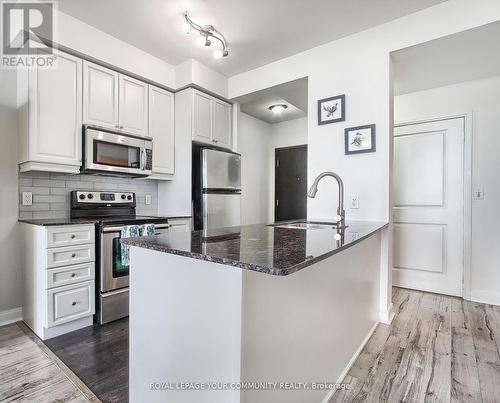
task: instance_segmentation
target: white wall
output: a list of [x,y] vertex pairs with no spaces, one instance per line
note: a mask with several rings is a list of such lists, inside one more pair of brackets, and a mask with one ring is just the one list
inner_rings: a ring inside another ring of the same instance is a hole
[[0,181],[2,193],[0,200],[0,255],[1,259],[0,270],[0,324],[5,321],[19,318],[20,312],[10,311],[21,306],[21,269],[20,264],[19,237],[17,225],[18,205],[17,149],[17,122],[16,101],[16,76],[15,71],[5,70],[0,70]]
[[[315,48],[233,77],[229,79],[228,96],[233,98],[308,75],[308,114],[311,118],[308,124],[308,178],[309,184],[320,171],[331,170],[338,172],[345,180],[346,194],[358,193],[361,208],[348,211],[349,218],[379,220],[389,220],[389,177],[391,114],[390,52],[396,50],[495,21],[500,19],[500,3],[496,0],[483,0],[480,7],[474,2],[467,0],[452,0],[362,32]],[[377,152],[371,154],[344,156],[343,128],[368,123],[377,124]],[[347,101],[346,122],[319,126],[315,118],[318,99],[346,93]],[[308,201],[308,212],[310,216],[333,217],[332,201],[338,196],[332,181],[331,186],[323,186],[317,197]]]
[[180,88],[190,84],[194,84],[223,97],[227,97],[227,78],[223,75],[211,69],[194,59],[189,59],[184,62],[176,66],[175,72],[176,76],[176,88]]
[[58,11],[58,26],[56,42],[69,48],[133,73],[171,88],[175,88],[175,67],[172,65],[144,51],[115,38],[75,18]]
[[241,112],[238,117],[238,152],[242,154],[241,179],[242,193],[241,204],[242,224],[252,224],[265,222],[269,222],[269,190],[270,186],[269,165],[269,160],[271,152],[270,146],[271,130],[272,125]]
[[242,154],[242,224],[248,224],[274,221],[274,186],[275,170],[274,161],[276,148],[298,145],[307,144],[307,118],[303,118],[272,124],[267,123],[241,112],[238,116],[238,152]]
[[473,81],[399,96],[395,98],[395,122],[405,122],[472,113],[473,162],[472,171],[473,189],[484,188],[484,200],[472,200],[472,253],[471,276],[471,298],[476,301],[500,305],[500,270],[498,269],[500,260],[500,234],[494,224],[500,222],[500,188],[499,184],[500,170],[498,159],[500,144],[500,76]]

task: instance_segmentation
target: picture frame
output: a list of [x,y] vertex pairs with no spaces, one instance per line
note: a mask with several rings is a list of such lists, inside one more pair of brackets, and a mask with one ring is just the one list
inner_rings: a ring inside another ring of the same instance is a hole
[[337,96],[331,97],[318,100],[318,125],[322,125],[345,121],[345,112],[346,105],[345,94]]
[[367,153],[376,152],[376,125],[374,124],[352,127],[345,129],[345,155]]

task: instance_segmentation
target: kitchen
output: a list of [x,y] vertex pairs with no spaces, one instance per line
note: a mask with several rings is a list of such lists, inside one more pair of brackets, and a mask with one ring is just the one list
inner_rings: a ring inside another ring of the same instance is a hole
[[[0,390],[0,399],[24,400],[50,390],[50,400],[71,396],[94,401],[164,401],[169,393],[174,401],[189,401],[196,392],[198,401],[332,401],[352,398],[346,384],[358,388],[365,366],[357,360],[372,356],[371,344],[392,327],[401,326],[407,299],[418,301],[452,295],[471,302],[471,308],[496,319],[495,274],[488,269],[495,258],[481,265],[486,281],[480,281],[474,234],[470,255],[471,267],[455,273],[451,266],[463,252],[467,263],[468,243],[458,244],[432,222],[403,221],[400,199],[413,195],[400,179],[416,177],[400,159],[393,173],[393,124],[393,109],[402,117],[404,91],[393,97],[391,80],[403,71],[400,50],[482,27],[487,42],[489,25],[500,18],[499,6],[489,1],[471,18],[471,6],[460,0],[430,1],[426,6],[395,9],[388,3],[372,7],[377,19],[323,38],[320,23],[304,45],[261,44],[258,32],[253,31],[260,50],[253,54],[228,21],[242,21],[230,7],[217,18],[208,5],[184,9],[178,4],[140,9],[130,2],[89,3],[88,9],[74,0],[59,1],[56,35],[40,42],[54,51],[57,68],[1,69],[2,162],[0,169],[6,187],[2,202],[2,254],[6,258],[0,277],[0,329],[9,332],[6,338],[37,346],[47,363],[44,387],[8,386]],[[324,389],[309,389],[170,391],[149,386],[154,382],[241,383],[258,381],[309,384],[325,382]],[[471,226],[476,225],[480,209],[497,196],[478,172],[470,184],[464,175],[464,193],[475,193]],[[488,401],[490,373],[480,365],[494,345],[476,350],[479,392]],[[125,21],[137,12],[139,37],[126,36],[130,29],[108,21],[116,9]],[[404,39],[401,26],[416,26],[425,20],[432,28],[424,34],[415,30]],[[397,154],[408,135],[398,126],[394,132]],[[431,289],[428,279],[441,270],[448,277]],[[154,28],[163,17],[170,23],[160,40]],[[246,5],[250,24],[261,17],[257,9]],[[267,33],[278,32],[282,41],[287,24],[283,21],[280,29],[269,26]],[[464,273],[464,285],[451,289],[451,283]],[[15,386],[21,375],[15,373],[5,377]],[[403,119],[408,123],[420,120],[407,112]],[[434,197],[440,191],[434,183],[430,193],[420,193]],[[300,14],[290,9],[290,18],[300,21]],[[55,376],[57,387],[51,387],[49,373]],[[476,73],[470,80],[493,76]],[[411,57],[424,57],[424,51],[415,51]],[[450,25],[439,28],[443,15]],[[426,277],[414,275],[422,267]],[[436,87],[452,84],[443,79]],[[482,328],[473,320],[472,330]],[[467,215],[463,235],[467,239]]]

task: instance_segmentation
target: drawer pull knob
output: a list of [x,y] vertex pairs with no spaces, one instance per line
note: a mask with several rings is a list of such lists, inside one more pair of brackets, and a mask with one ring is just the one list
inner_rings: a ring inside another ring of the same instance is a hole
[[75,306],[77,303],[78,302],[74,301],[72,302],[72,306]]
[[75,277],[76,275],[77,274],[73,273],[72,272],[71,277]]
[[76,256],[76,253],[74,253],[70,256],[73,258],[77,257]]
[[75,233],[74,235],[73,233],[71,236],[71,239],[75,239],[76,237]]

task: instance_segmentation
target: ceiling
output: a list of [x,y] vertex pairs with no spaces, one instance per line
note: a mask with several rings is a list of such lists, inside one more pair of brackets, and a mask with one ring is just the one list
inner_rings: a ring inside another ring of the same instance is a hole
[[[129,0],[59,0],[58,6],[61,11],[172,64],[176,65],[192,57],[228,76],[252,69],[322,44],[372,27],[440,3],[446,0],[318,0],[312,1],[296,0],[150,0],[145,1]],[[210,50],[197,45],[191,33],[189,37],[181,31],[182,14],[185,10],[189,11],[191,18],[201,25],[212,24],[225,35],[229,43],[230,55],[220,60],[214,60]]]
[[[240,103],[240,110],[242,112],[269,123],[277,123],[289,120],[306,117],[307,115],[308,81],[307,77],[282,84],[232,99],[232,101]],[[269,110],[270,106],[276,104],[283,104],[288,107],[280,114],[276,114]]]
[[395,95],[400,95],[477,79],[500,75],[500,21],[476,28],[394,52],[392,55],[394,63],[394,89]]

